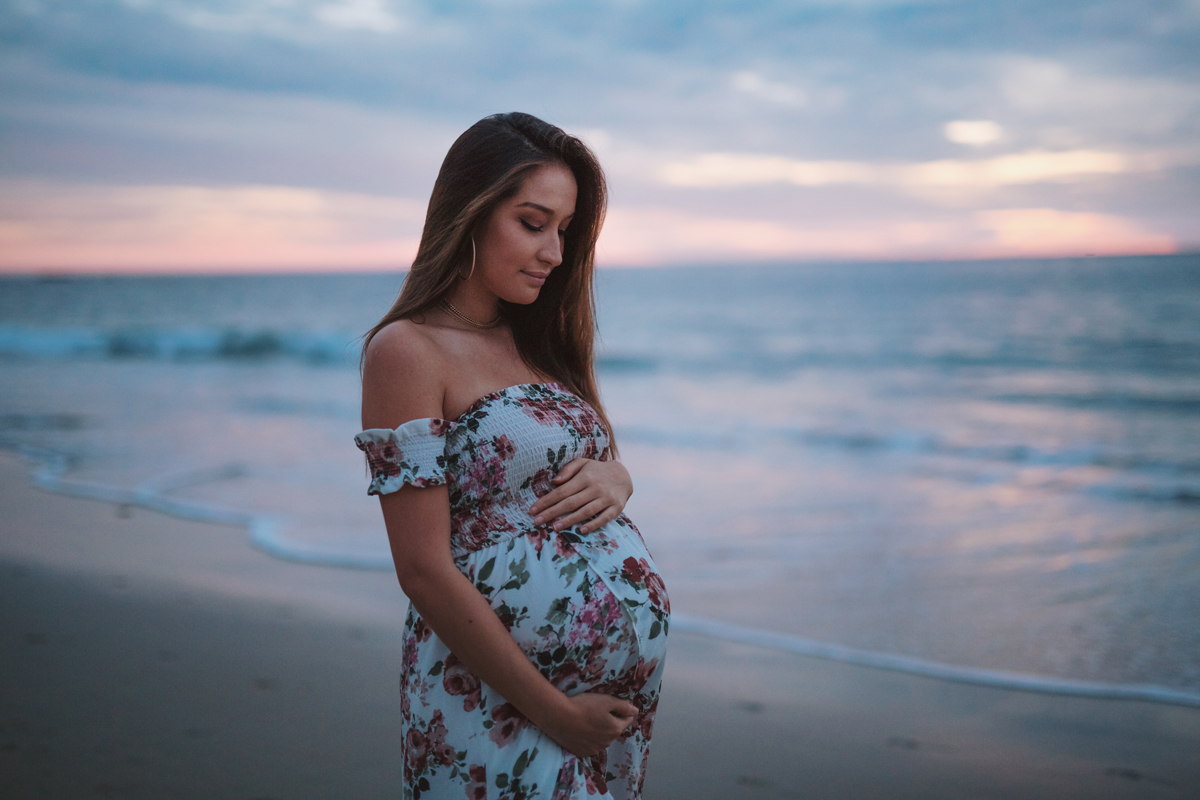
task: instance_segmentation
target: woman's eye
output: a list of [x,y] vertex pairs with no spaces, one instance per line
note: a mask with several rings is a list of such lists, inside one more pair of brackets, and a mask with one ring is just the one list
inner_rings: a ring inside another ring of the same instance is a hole
[[521,222],[527,229],[533,232],[541,232],[545,229],[541,226],[536,226],[523,219],[522,218]]

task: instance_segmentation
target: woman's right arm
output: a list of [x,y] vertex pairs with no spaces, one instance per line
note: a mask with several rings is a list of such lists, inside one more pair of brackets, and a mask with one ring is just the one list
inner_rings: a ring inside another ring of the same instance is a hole
[[[419,488],[407,485],[397,491],[379,496],[400,586],[424,621],[470,670],[564,748],[585,758],[607,747],[633,720],[638,708],[627,702],[604,694],[583,694],[569,697],[554,687],[525,655],[487,601],[454,564],[450,544],[450,512],[446,486]],[[363,382],[363,427],[368,428],[394,428],[411,419],[442,416],[442,389],[435,376],[436,354],[422,351],[421,342],[398,341],[391,335],[368,349]]]
[[608,746],[633,720],[638,709],[628,702],[603,694],[585,694],[569,697],[553,686],[525,655],[482,594],[455,566],[450,551],[448,494],[444,486],[424,488],[404,487],[380,498],[399,582],[405,594],[429,627],[470,670],[564,748],[580,756],[591,756]]

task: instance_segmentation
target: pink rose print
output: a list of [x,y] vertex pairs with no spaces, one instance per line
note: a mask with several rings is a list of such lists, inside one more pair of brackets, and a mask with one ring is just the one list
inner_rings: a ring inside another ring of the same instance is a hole
[[432,634],[432,630],[428,627],[422,618],[418,617],[415,620],[412,633],[417,642],[424,642],[428,640]]
[[608,792],[608,787],[604,777],[607,771],[607,750],[602,750],[590,759],[590,765],[585,764],[585,775],[586,787],[589,795],[598,794],[604,794]]
[[489,737],[498,747],[502,748],[513,741],[517,735],[528,723],[527,718],[513,706],[509,702],[493,707],[491,717],[494,724],[490,730]]
[[648,593],[651,604],[655,607],[663,610],[665,613],[670,614],[670,603],[666,591],[664,581],[658,573],[652,572],[647,575],[645,580]]
[[579,457],[596,460],[599,454],[599,448],[595,439],[588,438],[579,454]]
[[428,765],[428,742],[424,733],[418,727],[409,727],[405,742],[405,749],[407,765],[413,772],[418,774],[425,771]]
[[508,460],[513,458],[516,453],[516,448],[512,441],[504,433],[492,440],[495,454],[502,460]]
[[481,689],[479,679],[451,652],[445,659],[443,669],[443,687],[450,696],[463,696],[463,710],[469,712],[475,710],[481,702]]
[[487,785],[486,770],[484,766],[480,765],[470,765],[468,772],[470,780],[466,788],[466,795],[469,800],[487,800]]
[[543,468],[534,474],[530,480],[530,485],[535,495],[540,498],[552,491],[553,487],[551,480],[554,474],[548,468]]
[[625,559],[623,563],[623,570],[625,575],[630,582],[640,584],[645,582],[646,577],[650,572],[649,563],[644,559],[636,559],[631,556]]
[[428,754],[443,766],[450,766],[454,764],[456,755],[453,747],[446,743],[445,738],[448,732],[444,722],[444,714],[439,710],[434,712],[425,736],[425,743],[428,750]]
[[363,447],[372,476],[383,476],[390,477],[399,476],[402,471],[399,463],[403,460],[403,452],[392,440],[384,442],[367,442]]

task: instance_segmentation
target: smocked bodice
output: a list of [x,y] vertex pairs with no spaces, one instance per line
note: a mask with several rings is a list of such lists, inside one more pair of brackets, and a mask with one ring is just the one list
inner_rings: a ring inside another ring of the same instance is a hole
[[[518,536],[548,537],[550,527],[536,525],[528,511],[535,501],[552,489],[551,479],[565,464],[578,457],[607,460],[609,440],[603,424],[591,406],[558,383],[515,385],[482,397],[457,420],[417,419],[393,429],[371,429],[358,434],[355,442],[366,452],[372,476],[369,494],[393,492],[405,484],[428,486],[446,484],[450,493],[452,550],[457,557]],[[558,534],[572,544],[591,551],[616,549],[603,529],[581,537],[571,528]],[[626,528],[629,522],[622,517],[613,524]]]

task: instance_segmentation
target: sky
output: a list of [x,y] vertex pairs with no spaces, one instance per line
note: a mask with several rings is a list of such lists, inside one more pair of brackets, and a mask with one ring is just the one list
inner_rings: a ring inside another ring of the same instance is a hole
[[0,272],[131,272],[397,269],[406,267],[416,250],[425,206],[441,159],[457,135],[486,114],[515,110],[532,113],[577,134],[595,149],[610,179],[610,208],[597,253],[601,267],[789,261],[995,258],[1180,252],[1200,249],[1200,0],[851,0],[606,2],[343,0],[0,0]]

